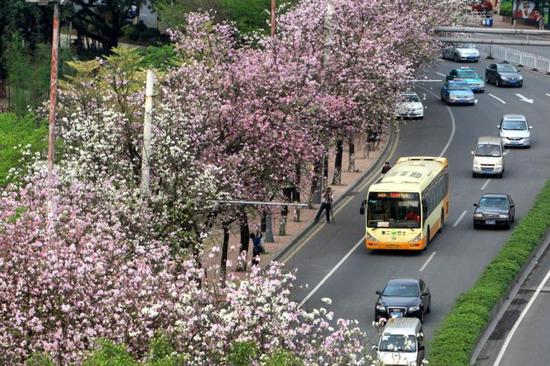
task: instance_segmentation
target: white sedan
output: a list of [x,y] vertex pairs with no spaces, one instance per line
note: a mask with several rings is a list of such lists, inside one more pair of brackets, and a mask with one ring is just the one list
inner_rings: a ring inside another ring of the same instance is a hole
[[442,52],[442,57],[445,59],[450,59],[456,62],[460,61],[464,61],[479,62],[480,54],[474,44],[452,44],[444,48]]
[[412,92],[405,92],[399,94],[399,100],[395,109],[395,116],[398,118],[405,118],[422,119],[424,116],[424,107],[419,97],[416,93]]

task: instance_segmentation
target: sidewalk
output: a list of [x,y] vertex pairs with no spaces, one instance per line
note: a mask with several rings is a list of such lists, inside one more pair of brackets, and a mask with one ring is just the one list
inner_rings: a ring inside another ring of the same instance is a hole
[[[330,185],[334,193],[334,204],[337,208],[339,200],[352,188],[375,168],[382,169],[378,164],[381,158],[385,159],[390,147],[390,133],[389,129],[381,137],[377,147],[369,152],[367,158],[365,154],[366,138],[362,137],[356,144],[355,172],[348,171],[349,153],[347,144],[344,145],[342,181],[339,185]],[[300,238],[314,226],[313,220],[318,210],[319,205],[315,204],[313,209],[305,208],[300,209],[300,221],[295,221],[293,209],[289,208],[288,220],[286,226],[286,235],[279,235],[280,209],[273,210],[273,226],[274,243],[268,243],[264,241],[263,245],[267,253],[261,255],[262,266],[270,262]],[[238,221],[230,229],[230,235],[227,268],[227,274],[235,273],[238,259],[240,244],[240,234]],[[224,237],[218,227],[216,233],[211,238],[210,245],[220,247]],[[331,150],[329,157],[329,183],[331,183],[334,171],[334,163],[335,151]],[[249,217],[249,228],[251,232],[260,227],[260,216]],[[221,257],[221,251],[216,255],[203,258],[210,264],[220,265]],[[301,188],[301,203],[307,203],[309,198],[309,184]],[[247,258],[247,269],[250,270],[252,255],[252,244],[250,240]],[[326,225],[324,215],[317,225]],[[336,216],[334,225],[338,225],[338,217]],[[357,210],[359,210],[359,198],[357,198]]]

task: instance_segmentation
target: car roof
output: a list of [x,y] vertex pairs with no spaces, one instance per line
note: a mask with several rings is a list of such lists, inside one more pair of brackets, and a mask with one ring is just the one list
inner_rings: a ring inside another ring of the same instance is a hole
[[389,281],[388,280],[388,284],[417,284],[419,283],[419,279],[393,279]]
[[526,120],[526,118],[524,115],[516,114],[506,114],[501,118],[504,120]]
[[466,66],[462,66],[462,67],[455,68],[455,70],[468,70],[475,71],[475,69],[471,67]]
[[500,137],[492,136],[482,136],[478,138],[477,144],[496,144],[500,145],[501,143],[501,139]]
[[506,198],[509,196],[505,193],[485,193],[479,198]]
[[400,317],[398,318],[390,318],[385,325],[383,333],[397,334],[414,335],[422,329],[422,324],[418,318]]

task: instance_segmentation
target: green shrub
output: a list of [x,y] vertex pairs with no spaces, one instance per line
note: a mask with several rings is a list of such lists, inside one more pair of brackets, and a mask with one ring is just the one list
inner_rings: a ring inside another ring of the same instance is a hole
[[83,366],[139,366],[139,363],[133,359],[131,355],[127,352],[124,346],[116,344],[108,340],[103,340],[99,342],[100,348],[92,352],[83,362]]
[[278,350],[268,356],[266,360],[262,362],[262,366],[303,366],[304,364],[299,358],[289,351],[285,350]]
[[46,123],[37,119],[36,115],[28,114],[23,117],[19,117],[13,114],[6,113],[0,115],[0,186],[4,186],[8,183],[7,176],[11,168],[23,168],[22,164],[25,164],[21,160],[25,158],[21,150],[17,148],[19,145],[23,148],[30,144],[30,152],[45,152],[47,145],[47,139],[48,127]]
[[186,359],[183,355],[177,354],[172,344],[168,338],[164,335],[158,335],[151,341],[149,355],[148,359],[147,366],[181,366],[185,365]]
[[229,353],[227,357],[227,363],[231,366],[247,366],[251,365],[252,361],[256,359],[259,351],[256,345],[250,341],[245,342],[238,342],[232,345]]
[[512,1],[510,0],[502,0],[500,4],[500,9],[499,14],[502,16],[512,16]]
[[476,342],[490,319],[491,312],[494,307],[502,298],[519,273],[521,269],[528,261],[533,250],[537,247],[550,225],[550,180],[545,185],[537,197],[535,205],[530,211],[518,224],[500,252],[489,264],[473,287],[466,293],[460,296],[451,310],[445,317],[435,332],[430,353],[428,359],[433,366],[469,366],[469,359]]
[[55,364],[51,359],[50,357],[45,354],[41,353],[35,353],[31,355],[31,357],[25,362],[25,366],[55,366]]

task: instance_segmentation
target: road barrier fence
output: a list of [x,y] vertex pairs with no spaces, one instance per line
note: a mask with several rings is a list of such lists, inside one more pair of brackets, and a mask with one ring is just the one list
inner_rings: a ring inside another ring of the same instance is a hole
[[550,75],[550,59],[531,53],[507,47],[496,45],[479,45],[480,51],[493,58],[499,61],[504,61],[519,66],[529,68],[533,70],[545,73]]

